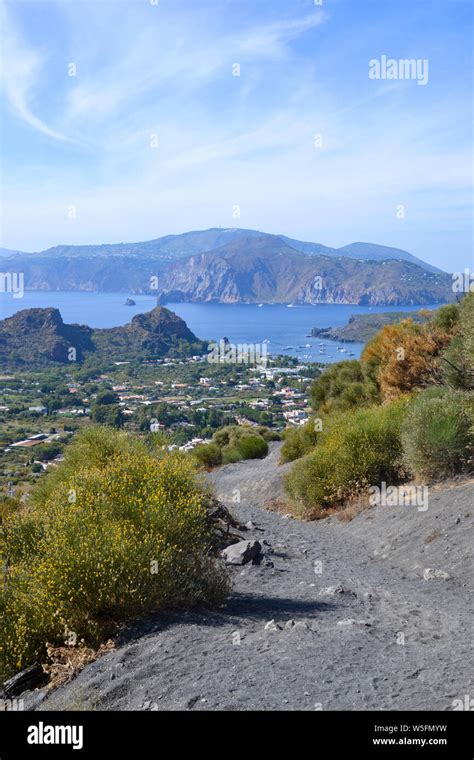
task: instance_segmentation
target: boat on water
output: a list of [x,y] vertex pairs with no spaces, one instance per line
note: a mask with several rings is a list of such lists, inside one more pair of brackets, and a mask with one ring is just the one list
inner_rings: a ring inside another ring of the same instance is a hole
[[289,304],[288,303],[287,308],[293,308],[294,306],[293,304]]
[[259,304],[258,305],[259,308],[263,307],[263,304],[261,303]]

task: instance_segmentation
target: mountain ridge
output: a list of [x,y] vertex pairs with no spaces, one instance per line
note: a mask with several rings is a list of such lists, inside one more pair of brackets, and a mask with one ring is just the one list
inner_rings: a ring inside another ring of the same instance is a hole
[[[399,250],[368,244],[354,243],[344,249],[329,249],[318,244],[304,243],[280,236],[237,229],[222,230],[216,229],[160,239],[161,250],[157,250],[156,241],[143,244],[147,252],[139,252],[125,243],[99,247],[101,252],[94,256],[91,248],[79,246],[74,255],[68,255],[69,247],[50,249],[48,255],[36,254],[15,255],[2,259],[2,269],[24,274],[25,290],[145,293],[153,293],[163,303],[176,301],[238,303],[289,303],[293,302],[386,305],[406,305],[443,303],[453,299],[451,277],[446,273],[429,269],[409,254]],[[364,250],[371,259],[360,258]]]
[[404,305],[438,303],[452,300],[451,279],[448,274],[427,272],[411,262],[395,259],[376,261],[364,261],[348,257],[334,257],[323,254],[311,255],[296,251],[275,235],[271,240],[266,236],[237,239],[214,251],[200,254],[170,263],[159,278],[158,296],[161,303],[182,301],[190,302],[257,303],[337,303],[379,305]]
[[429,271],[442,271],[405,250],[372,243],[357,242],[338,248],[312,242],[303,241],[283,235],[242,228],[210,228],[205,230],[198,230],[164,236],[147,241],[127,243],[70,245],[64,244],[55,246],[33,253],[29,253],[0,248],[0,257],[7,258],[14,256],[28,256],[54,258],[81,258],[115,256],[133,256],[146,255],[168,261],[216,249],[240,237],[278,237],[295,250],[312,255],[324,253],[328,255],[378,260],[385,258],[401,258],[416,263]]

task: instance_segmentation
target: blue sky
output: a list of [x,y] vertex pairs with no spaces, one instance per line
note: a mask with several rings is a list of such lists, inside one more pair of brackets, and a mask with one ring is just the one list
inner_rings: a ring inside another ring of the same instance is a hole
[[[4,41],[2,53],[3,162],[1,246],[31,251],[62,243],[95,243],[147,240],[167,234],[214,226],[254,228],[337,246],[360,240],[400,247],[450,271],[472,265],[472,15],[471,0],[324,0],[320,6],[312,0],[158,0],[39,0],[0,0]],[[428,84],[410,80],[369,79],[369,60],[382,57],[428,59]],[[232,76],[235,63],[240,64],[240,76]],[[70,63],[76,66],[76,76],[68,76]]]

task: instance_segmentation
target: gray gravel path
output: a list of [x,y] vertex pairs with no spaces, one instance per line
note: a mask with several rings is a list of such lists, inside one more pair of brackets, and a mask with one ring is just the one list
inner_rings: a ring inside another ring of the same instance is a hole
[[[247,536],[265,541],[263,562],[233,569],[234,591],[225,609],[160,617],[137,627],[134,639],[89,666],[72,682],[52,693],[37,709],[194,710],[339,710],[344,709],[451,710],[453,700],[474,694],[472,678],[472,566],[474,481],[455,482],[431,489],[428,511],[422,513],[411,507],[374,507],[344,524],[335,517],[307,524],[261,508],[265,502],[281,495],[282,468],[278,466],[278,444],[273,444],[268,459],[228,465],[211,474],[217,494],[243,523],[251,520],[255,526]],[[440,570],[450,577],[423,580],[425,568]],[[234,503],[236,489],[240,490],[241,503]]]

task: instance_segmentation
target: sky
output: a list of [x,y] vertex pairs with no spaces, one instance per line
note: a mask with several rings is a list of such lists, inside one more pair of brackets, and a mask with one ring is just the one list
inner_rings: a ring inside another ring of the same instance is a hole
[[[450,272],[472,266],[472,3],[468,0],[195,0],[0,0],[3,45],[1,50],[2,160],[0,245],[15,250],[39,251],[53,245],[142,241],[195,229],[245,227],[338,247],[360,240],[402,248]],[[370,76],[384,55],[388,60],[416,59],[426,75],[407,78],[399,67],[397,79]]]

